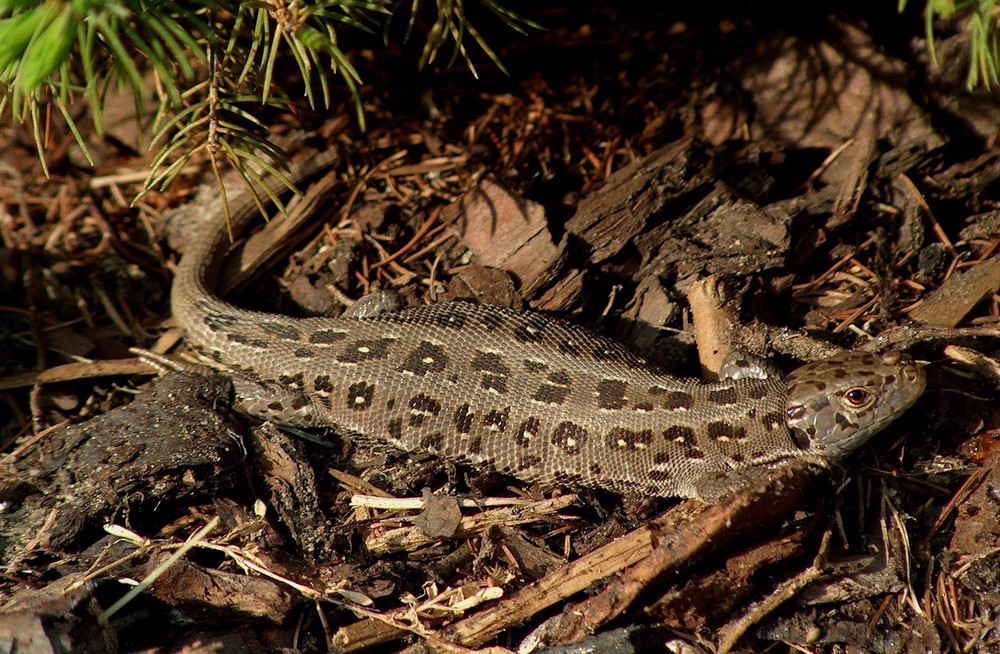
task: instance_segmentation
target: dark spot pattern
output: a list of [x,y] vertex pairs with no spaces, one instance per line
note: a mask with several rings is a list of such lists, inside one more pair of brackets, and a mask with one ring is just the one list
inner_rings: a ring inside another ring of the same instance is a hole
[[299,341],[301,338],[301,333],[297,328],[292,325],[274,321],[265,321],[259,323],[259,327],[264,331],[284,340],[293,341]]
[[727,387],[723,388],[713,389],[709,392],[709,400],[716,404],[724,406],[735,404],[738,400],[738,395],[734,387]]
[[294,356],[298,358],[307,359],[315,357],[316,353],[312,350],[306,347],[299,347],[293,352]]
[[222,331],[237,324],[238,320],[235,316],[213,313],[211,313],[204,316],[202,320],[209,330],[216,333]]
[[531,399],[539,402],[556,405],[563,404],[566,400],[570,392],[571,377],[565,372],[556,372],[550,374],[547,378],[548,382],[540,386],[535,392]]
[[609,448],[620,450],[629,450],[633,451],[646,449],[651,444],[653,437],[653,432],[649,429],[640,431],[632,430],[622,427],[615,427],[609,431],[606,437],[606,442]]
[[530,343],[534,344],[541,343],[545,337],[545,333],[552,320],[540,315],[531,315],[522,320],[522,323],[515,329],[514,334],[515,339],[523,343]]
[[571,339],[565,339],[560,342],[559,347],[560,352],[573,356],[578,356],[581,352],[581,346],[576,342]]
[[333,386],[330,375],[317,375],[313,381],[313,385],[316,392],[323,394],[328,394],[333,391]]
[[676,391],[670,391],[665,394],[663,402],[664,408],[668,410],[689,410],[694,404],[694,397],[691,393]]
[[591,474],[595,476],[600,476],[602,473],[602,468],[600,464],[595,462],[590,464],[588,469]]
[[282,402],[278,401],[273,401],[267,404],[267,408],[272,411],[277,412],[284,412],[284,406]]
[[344,350],[339,353],[337,357],[338,361],[346,363],[358,363],[373,360],[382,360],[386,358],[388,354],[390,345],[394,343],[396,339],[390,338],[382,338],[378,339],[360,339],[353,342],[346,346]]
[[482,450],[482,444],[483,440],[481,435],[476,435],[468,441],[468,450],[474,454],[480,454]]
[[300,394],[296,394],[293,398],[291,402],[291,409],[297,411],[304,408],[310,404],[309,399],[305,396]]
[[714,440],[740,440],[745,439],[747,435],[745,427],[734,425],[724,421],[715,421],[708,424],[707,429],[708,436]]
[[554,386],[545,384],[539,387],[533,395],[531,399],[543,403],[557,405],[564,403],[569,395],[570,389],[563,387]]
[[761,417],[761,422],[767,431],[771,431],[786,424],[785,416],[778,412],[770,412]]
[[755,400],[759,400],[765,398],[768,394],[768,390],[766,386],[762,384],[754,384],[749,387],[747,393],[748,397]]
[[585,428],[569,421],[564,421],[558,425],[552,433],[551,440],[552,444],[562,449],[569,454],[578,454],[587,440],[588,434]]
[[330,329],[320,329],[310,334],[309,339],[309,344],[320,345],[327,345],[336,343],[346,338],[348,334],[347,332]]
[[522,362],[526,371],[533,372],[545,372],[548,368],[548,364],[542,361],[536,361],[527,359]]
[[510,368],[503,363],[502,355],[490,352],[477,351],[472,362],[472,370],[484,373],[481,380],[481,388],[503,394],[507,392],[507,379],[511,372]]
[[442,406],[438,400],[428,395],[421,393],[411,398],[409,402],[410,413],[409,424],[415,427],[422,426],[424,419],[430,416],[436,416],[440,413]]
[[848,429],[853,427],[854,425],[847,415],[838,411],[834,416],[834,420],[837,425],[843,429]]
[[444,328],[459,330],[463,329],[467,320],[467,315],[463,313],[452,310],[448,311],[438,311],[433,313],[432,319],[435,324]]
[[580,485],[585,480],[577,473],[558,470],[554,472],[553,479],[556,484],[561,485]]
[[604,379],[597,385],[598,405],[601,409],[615,410],[620,409],[626,405],[625,395],[627,388],[627,383],[623,381],[614,379]]
[[806,432],[801,429],[793,427],[789,429],[789,433],[796,446],[803,450],[809,450],[810,440]]
[[701,459],[705,457],[704,452],[695,445],[696,439],[696,434],[693,428],[676,425],[669,428],[663,432],[664,438],[668,441],[676,444],[684,448],[684,457],[688,459]]
[[419,346],[410,353],[398,370],[423,376],[430,372],[439,372],[445,370],[449,363],[444,347],[427,341],[422,341]]
[[535,417],[530,417],[521,423],[517,430],[515,437],[517,444],[523,447],[529,446],[532,440],[539,435],[541,428],[541,424],[539,419]]
[[537,466],[541,461],[541,457],[534,455],[528,455],[519,461],[518,466],[518,470],[521,471]]
[[478,317],[481,324],[489,330],[492,331],[504,325],[505,320],[505,316],[499,312],[495,313],[489,312],[483,312],[478,314]]
[[454,414],[454,423],[459,434],[467,434],[471,432],[473,427],[474,415],[470,404],[466,403],[458,408]]
[[674,442],[683,445],[693,445],[696,437],[694,429],[689,427],[676,425],[670,427],[663,432],[664,437],[667,441]]
[[365,410],[370,408],[374,394],[375,386],[364,381],[352,383],[348,389],[347,404],[350,409],[357,410]]
[[668,463],[671,461],[671,455],[667,452],[657,452],[654,457],[654,464],[660,464],[660,465]]
[[440,432],[434,432],[424,436],[419,440],[419,448],[432,451],[441,451],[444,447],[444,435]]
[[396,441],[402,441],[403,436],[402,431],[402,418],[396,417],[389,421],[388,426],[388,432],[391,438]]
[[487,413],[483,422],[485,429],[502,433],[506,430],[511,408],[507,407],[502,410],[492,410]]
[[655,469],[651,469],[648,474],[651,480],[662,482],[665,481],[672,481],[672,475],[669,471],[665,470]]
[[288,387],[288,386],[299,389],[304,389],[304,373],[300,372],[293,375],[285,375],[283,374],[278,376],[277,380],[280,385]]
[[619,349],[608,344],[600,344],[592,350],[592,356],[599,361],[613,361],[620,358],[620,351]]
[[632,408],[636,411],[641,412],[650,412],[654,410],[654,405],[650,403],[646,402],[642,402],[637,404]]
[[795,405],[797,406],[787,407],[786,412],[787,416],[790,421],[797,421],[805,417],[807,410],[805,406],[801,405]]

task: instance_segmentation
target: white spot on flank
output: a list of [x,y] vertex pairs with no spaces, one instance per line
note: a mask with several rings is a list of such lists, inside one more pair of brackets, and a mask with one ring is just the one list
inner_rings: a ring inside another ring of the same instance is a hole
[[370,353],[370,348],[366,346],[359,346],[358,348],[358,352],[362,354],[365,354]]
[[434,359],[431,357],[426,357],[422,359],[422,363],[426,365],[430,365],[430,364],[434,363]]
[[577,443],[577,439],[571,437],[566,439],[566,446],[571,448],[576,447]]

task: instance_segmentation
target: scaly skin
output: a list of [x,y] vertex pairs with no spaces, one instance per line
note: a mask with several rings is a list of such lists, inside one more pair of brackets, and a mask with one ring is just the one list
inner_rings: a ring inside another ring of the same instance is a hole
[[[729,379],[708,385],[667,376],[623,347],[585,329],[541,314],[466,303],[441,304],[362,318],[297,318],[242,310],[217,298],[211,290],[230,240],[223,216],[208,216],[179,265],[172,292],[172,310],[190,345],[220,368],[233,375],[241,405],[248,413],[293,426],[330,426],[370,441],[386,442],[409,451],[423,451],[474,464],[484,463],[528,482],[584,484],[618,491],[718,500],[764,470],[806,455],[838,461],[911,406],[926,386],[923,370],[904,355],[848,352],[800,367],[784,381],[770,378]],[[241,232],[258,211],[246,194],[231,201],[234,233]],[[332,156],[322,155],[295,166],[289,178],[298,182],[328,164]]]

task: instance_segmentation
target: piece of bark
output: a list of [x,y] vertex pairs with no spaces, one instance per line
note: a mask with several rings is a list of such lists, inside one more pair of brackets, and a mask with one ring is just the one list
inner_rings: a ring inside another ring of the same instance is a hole
[[87,589],[77,589],[66,594],[38,595],[31,601],[16,603],[17,609],[0,612],[0,652],[15,654],[62,654],[67,651],[82,654],[112,654],[118,651],[118,642],[115,630],[109,623],[99,624],[96,619],[100,609]]
[[442,302],[458,300],[471,300],[478,303],[511,308],[522,308],[523,300],[519,293],[509,271],[479,264],[471,264],[457,273],[450,282],[447,290],[441,297]]
[[129,510],[133,526],[154,531],[170,519],[164,511],[175,512],[191,504],[209,500],[237,483],[236,465],[243,456],[238,443],[231,436],[237,429],[235,423],[218,411],[232,396],[232,383],[220,377],[207,378],[189,373],[170,373],[152,384],[131,403],[83,423],[54,431],[10,466],[14,469],[0,478],[0,501],[11,501],[14,509],[5,515],[5,528],[17,545],[3,551],[3,563],[8,565],[30,554],[31,550],[62,551],[100,532],[102,526],[113,514]]
[[414,526],[422,531],[428,538],[449,538],[455,535],[462,521],[462,514],[458,502],[455,497],[448,495],[436,495],[428,488],[423,488],[422,495],[424,508],[413,520]]
[[754,579],[770,571],[772,576],[783,577],[795,568],[790,561],[807,553],[808,549],[805,537],[811,531],[807,528],[800,528],[789,533],[772,532],[771,537],[756,542],[748,549],[726,559],[720,568],[709,573],[678,584],[665,593],[649,607],[648,612],[659,617],[663,624],[678,629],[697,631],[728,622],[739,610],[748,597],[761,591]]
[[691,518],[680,523],[656,521],[649,527],[654,533],[655,549],[630,569],[612,579],[611,583],[598,594],[563,611],[561,625],[553,631],[553,644],[570,644],[595,631],[624,612],[643,591],[668,575],[675,575],[727,545],[746,542],[766,526],[782,520],[801,507],[819,486],[822,468],[801,459],[775,469],[763,482],[719,504],[705,505],[689,500],[683,504],[691,507]]
[[[495,604],[440,631],[437,637],[469,647],[479,647],[506,629],[519,625],[534,615],[602,580],[612,580],[603,591],[578,605],[567,607],[559,624],[554,629],[554,645],[573,642],[598,629],[628,608],[642,590],[667,575],[678,574],[696,562],[733,543],[745,542],[752,534],[759,534],[762,526],[782,519],[805,504],[822,474],[821,469],[804,460],[798,460],[775,471],[763,483],[720,504],[707,505],[694,501],[685,502],[655,521],[587,554],[501,600]],[[424,650],[422,645],[405,650],[411,652]]]
[[261,481],[261,486],[267,491],[266,500],[295,543],[300,553],[310,562],[317,563],[334,557],[333,545],[329,535],[333,525],[320,508],[319,499],[320,495],[304,441],[288,435],[268,423],[264,423],[252,432],[251,443],[256,459],[253,471]]
[[[996,500],[996,490],[1000,485],[1000,452],[995,447],[981,473],[969,478],[968,483],[956,496],[960,501],[957,508],[953,535],[949,544],[947,560],[952,562],[952,575],[981,601],[984,607],[989,606],[995,611],[1000,607],[1000,559],[995,555],[985,557],[986,553],[993,552],[1000,541],[1000,509]],[[987,417],[995,425],[997,415]],[[964,566],[958,562],[968,562]]]
[[465,245],[474,253],[479,264],[509,271],[520,282],[522,295],[529,299],[563,278],[567,264],[565,260],[565,243],[557,245],[552,241],[544,208],[518,196],[494,181],[484,180],[479,187],[444,209],[440,220],[456,225],[456,230]]
[[619,254],[628,244],[631,239],[644,231],[646,225],[658,222],[671,205],[693,190],[708,183],[705,161],[693,147],[693,139],[687,138],[677,141],[610,175],[603,187],[581,199],[574,214],[565,224],[566,231],[582,239],[589,249],[588,258],[591,265],[598,265]]
[[989,259],[949,278],[939,287],[927,295],[921,303],[908,314],[911,318],[921,323],[951,327],[957,326],[976,305],[1000,289],[1000,255],[995,255]]
[[720,185],[712,189],[698,202],[682,215],[654,227],[636,237],[633,241],[643,260],[636,278],[652,275],[676,279],[675,290],[686,293],[694,282],[708,274],[740,276],[776,269],[784,264],[790,241],[788,228],[792,218],[774,208],[765,210],[755,203],[736,195],[726,187]]
[[[175,562],[152,584],[147,592],[173,607],[198,615],[201,621],[224,622],[249,619],[264,620],[273,624],[280,624],[286,620],[297,600],[277,583],[269,579],[251,574],[233,573],[205,567],[187,560],[182,559]],[[163,552],[158,556],[152,557],[144,567],[144,573],[149,574],[169,558],[172,552]]]

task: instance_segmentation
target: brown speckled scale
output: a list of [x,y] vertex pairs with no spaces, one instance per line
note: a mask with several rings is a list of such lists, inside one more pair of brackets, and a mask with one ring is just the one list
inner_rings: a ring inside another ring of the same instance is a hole
[[[923,371],[903,355],[850,352],[802,367],[784,380],[752,377],[702,384],[666,376],[623,347],[575,325],[540,314],[466,303],[440,304],[361,318],[295,318],[242,310],[220,300],[210,291],[229,241],[224,218],[210,216],[181,261],[172,292],[172,310],[190,345],[208,360],[233,375],[243,408],[251,414],[298,426],[332,426],[365,439],[383,441],[409,451],[423,451],[474,464],[485,463],[525,481],[590,485],[620,491],[717,500],[761,472],[792,458],[814,454],[838,460],[910,406],[924,388]],[[234,231],[242,230],[257,212],[246,194],[231,201]],[[295,167],[290,177],[298,181],[330,162],[327,154]]]

